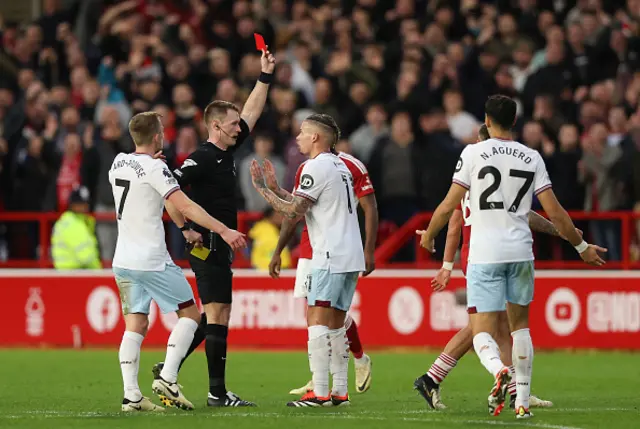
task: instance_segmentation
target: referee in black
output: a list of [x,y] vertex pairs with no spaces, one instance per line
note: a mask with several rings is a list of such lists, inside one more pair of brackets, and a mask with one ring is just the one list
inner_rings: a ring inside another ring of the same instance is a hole
[[[208,105],[203,113],[208,132],[208,140],[199,146],[174,173],[181,187],[190,187],[190,197],[211,215],[232,229],[237,229],[236,169],[233,155],[235,150],[246,140],[262,113],[275,67],[275,57],[266,49],[261,56],[262,73],[242,109],[227,101],[215,100]],[[197,234],[186,234],[202,241],[202,248],[189,253],[190,264],[195,274],[199,295],[204,307],[202,321],[185,359],[206,339],[205,345],[209,377],[208,405],[216,407],[233,407],[256,406],[251,402],[243,400],[231,392],[226,390],[225,379],[228,328],[232,301],[232,271],[233,251],[218,235],[195,224],[191,226]],[[161,362],[153,367],[153,373],[158,376],[162,366]],[[184,231],[189,228],[188,224],[180,228]]]

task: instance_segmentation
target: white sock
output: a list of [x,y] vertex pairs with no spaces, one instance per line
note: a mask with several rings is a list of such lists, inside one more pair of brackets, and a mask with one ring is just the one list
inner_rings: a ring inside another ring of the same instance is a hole
[[163,368],[160,374],[161,378],[168,382],[173,383],[177,381],[178,372],[180,364],[193,340],[194,334],[198,327],[198,323],[192,319],[185,317],[181,317],[175,326],[168,339],[167,352]]
[[499,347],[491,335],[485,332],[482,332],[474,336],[473,341],[474,348],[484,367],[495,377],[504,366],[500,358],[500,351]]
[[513,362],[516,372],[516,402],[515,407],[524,406],[525,410],[529,408],[529,401],[531,386],[532,367],[534,352],[532,341],[529,328],[516,331],[512,333],[513,342],[512,355]]
[[348,374],[349,352],[348,340],[346,334],[346,330],[344,327],[339,329],[330,330],[329,333],[331,352],[330,369],[333,379],[332,395],[341,397],[347,395],[348,391]]
[[309,339],[308,344],[308,351],[310,367],[314,384],[314,391],[317,397],[329,397],[329,376],[331,349],[330,345],[329,328],[326,326],[320,326],[316,325],[308,328]]
[[142,397],[138,382],[139,362],[140,350],[144,337],[137,333],[130,331],[125,331],[123,335],[119,351],[119,358],[124,387],[124,397],[129,400],[135,402],[139,401]]

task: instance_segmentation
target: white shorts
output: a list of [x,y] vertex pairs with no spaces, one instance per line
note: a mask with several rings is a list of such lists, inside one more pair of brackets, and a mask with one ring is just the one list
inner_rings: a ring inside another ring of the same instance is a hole
[[308,295],[310,286],[311,270],[312,272],[311,265],[312,259],[302,259],[298,259],[295,282],[293,295],[297,298],[304,298]]

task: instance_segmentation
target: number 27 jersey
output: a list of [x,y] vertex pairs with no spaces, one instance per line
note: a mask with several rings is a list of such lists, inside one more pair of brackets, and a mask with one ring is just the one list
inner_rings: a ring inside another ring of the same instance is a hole
[[528,221],[528,214],[531,208],[534,194],[536,195],[551,187],[551,183],[541,156],[538,152],[517,142],[497,139],[488,140],[467,146],[462,153],[455,170],[453,182],[469,190],[469,203],[473,218],[470,242],[469,264],[529,261],[534,259],[532,246],[533,240]]

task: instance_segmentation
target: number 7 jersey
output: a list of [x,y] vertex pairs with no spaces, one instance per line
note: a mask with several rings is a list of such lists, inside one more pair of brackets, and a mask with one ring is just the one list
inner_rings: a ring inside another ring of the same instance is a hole
[[301,173],[300,182],[294,193],[297,196],[311,200],[313,204],[308,211],[305,217],[313,253],[312,262],[312,268],[328,270],[333,273],[362,272],[365,268],[365,263],[357,212],[357,201],[354,194],[353,179],[352,175],[345,163],[337,156],[330,153],[322,153],[304,163]]
[[167,262],[171,261],[166,245],[164,225],[162,219],[165,199],[172,193],[180,189],[177,181],[163,161],[144,154],[126,154],[122,153],[116,156],[109,172],[109,180],[112,186],[117,217],[118,235],[115,253],[112,266],[126,269],[144,271],[163,271]]
[[473,214],[473,227],[471,231],[469,259],[469,264],[530,261],[534,259],[532,246],[533,240],[528,221],[528,214],[532,206],[533,196],[551,187],[551,183],[541,156],[538,152],[517,142],[493,138],[465,147],[457,164],[453,178],[453,182],[469,190],[469,201],[470,209]]

